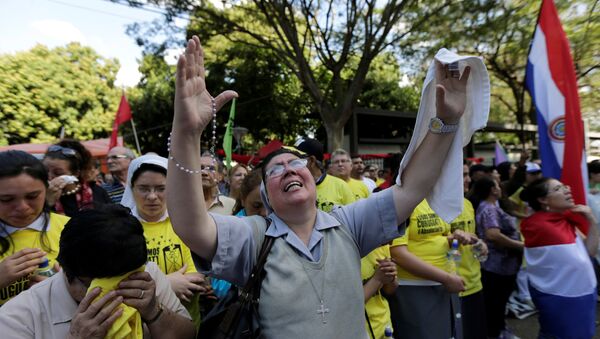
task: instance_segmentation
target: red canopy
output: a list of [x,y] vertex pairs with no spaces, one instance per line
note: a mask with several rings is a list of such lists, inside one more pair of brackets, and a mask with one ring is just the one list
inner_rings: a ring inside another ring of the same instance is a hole
[[[81,142],[91,153],[94,158],[105,157],[108,152],[109,147],[109,138],[105,138],[103,139],[99,139]],[[4,146],[0,146],[0,151],[11,150],[21,150],[31,154],[44,154],[51,143],[43,143],[39,144],[30,143],[26,144],[19,144]],[[118,145],[123,145],[123,141],[122,137],[118,137]]]

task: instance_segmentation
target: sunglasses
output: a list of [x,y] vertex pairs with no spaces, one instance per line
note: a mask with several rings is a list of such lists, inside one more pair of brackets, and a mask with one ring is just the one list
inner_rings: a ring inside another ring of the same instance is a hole
[[73,149],[56,145],[52,145],[48,147],[47,152],[48,153],[54,153],[59,152],[65,156],[70,157],[74,157],[78,158],[79,156],[77,152]]
[[129,158],[127,155],[110,155],[112,156],[108,156],[107,159],[113,160]]

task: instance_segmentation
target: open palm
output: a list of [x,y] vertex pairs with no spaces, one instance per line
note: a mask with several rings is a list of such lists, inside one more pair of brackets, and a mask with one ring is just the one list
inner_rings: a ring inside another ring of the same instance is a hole
[[466,66],[460,78],[456,78],[449,76],[448,66],[443,64],[436,60],[436,104],[437,116],[446,123],[457,123],[464,112],[467,100],[467,84],[470,73],[470,67]]
[[194,36],[188,42],[185,52],[179,58],[177,66],[175,100],[175,115],[174,124],[178,124],[178,128],[186,129],[200,134],[210,122],[213,114],[213,99],[215,108],[217,111],[233,98],[237,97],[237,93],[233,91],[226,91],[213,98],[207,90],[205,80],[204,55],[198,36]]

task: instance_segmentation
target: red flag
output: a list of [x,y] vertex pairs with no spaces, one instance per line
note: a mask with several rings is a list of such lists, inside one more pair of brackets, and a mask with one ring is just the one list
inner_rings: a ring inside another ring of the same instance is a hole
[[124,94],[122,95],[118,110],[117,109],[115,120],[113,124],[113,128],[110,140],[109,150],[117,145],[117,140],[118,130],[118,126],[132,119],[131,111],[130,107]]

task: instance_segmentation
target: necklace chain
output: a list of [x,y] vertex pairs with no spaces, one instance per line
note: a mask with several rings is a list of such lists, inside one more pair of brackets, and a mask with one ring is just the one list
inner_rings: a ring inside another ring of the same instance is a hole
[[328,323],[327,322],[325,318],[325,314],[330,312],[330,310],[325,306],[324,301],[324,289],[326,277],[326,273],[325,269],[323,272],[323,276],[321,289],[321,293],[319,293],[311,277],[306,269],[304,264],[302,263],[301,263],[303,270],[307,277],[320,303],[319,307],[317,309],[317,314],[321,315],[323,325],[324,324]]

